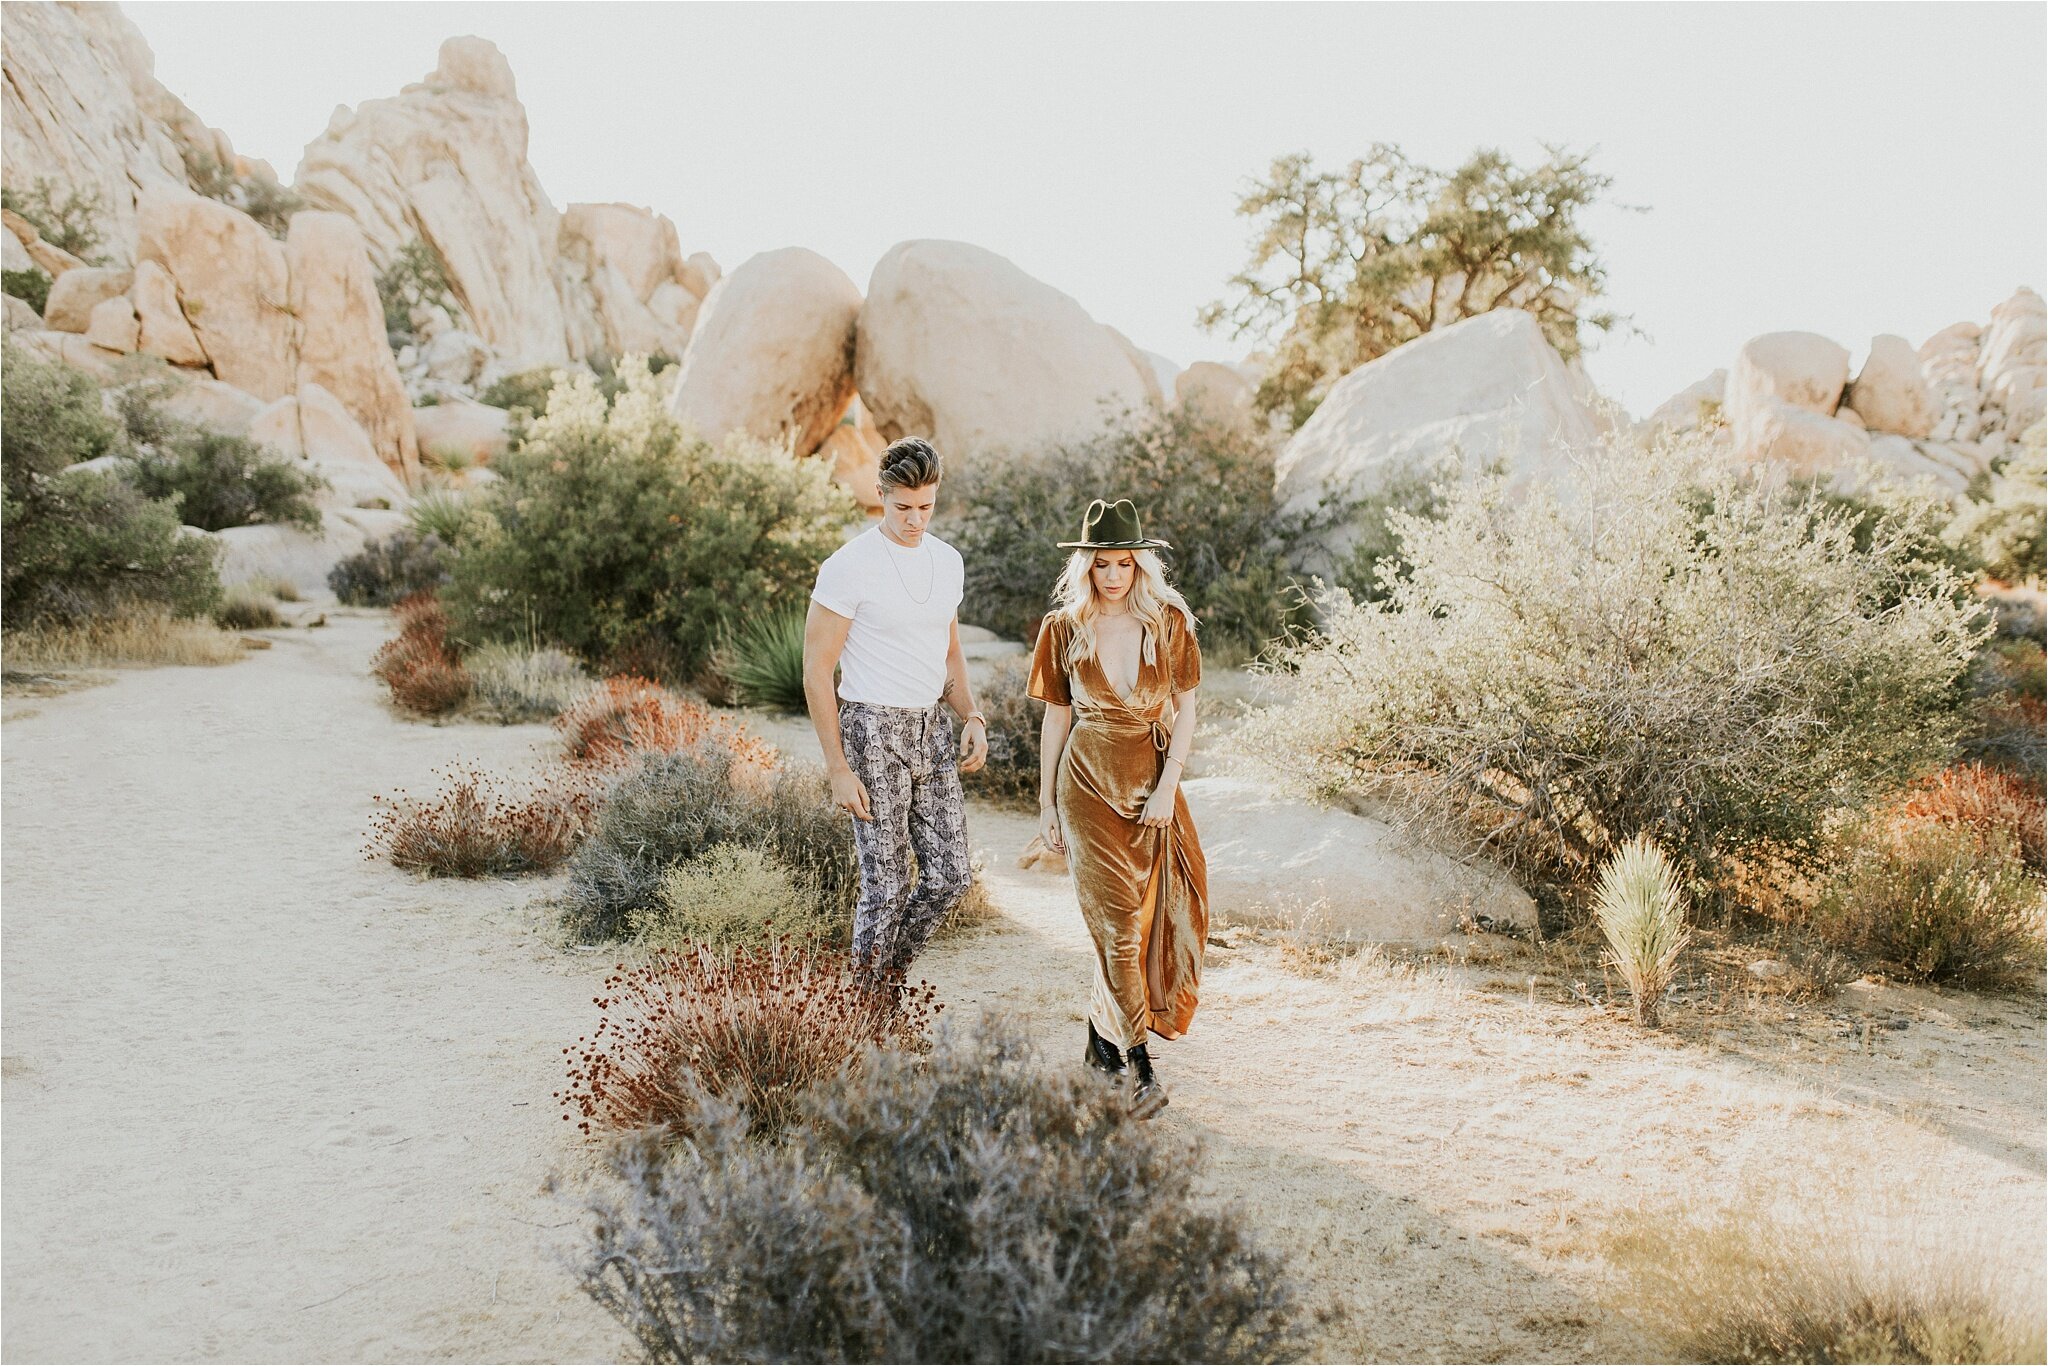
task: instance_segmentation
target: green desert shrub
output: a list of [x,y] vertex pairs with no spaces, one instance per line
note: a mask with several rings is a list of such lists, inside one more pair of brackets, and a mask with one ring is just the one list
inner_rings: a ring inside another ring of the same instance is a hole
[[1872,830],[1853,841],[1812,911],[1815,929],[1833,944],[1913,979],[1993,987],[2038,982],[2044,965],[2042,880],[2027,864],[2014,838],[2001,831],[1929,822],[1892,830]]
[[387,335],[395,343],[412,340],[414,334],[410,316],[415,307],[441,306],[453,312],[456,306],[452,287],[439,254],[422,239],[415,237],[403,245],[377,277],[376,288],[382,305]]
[[1675,973],[1678,957],[1689,937],[1684,922],[1684,903],[1676,868],[1651,841],[1639,834],[1621,846],[1608,860],[1593,894],[1595,918],[1607,943],[1610,960],[1630,989],[1635,1023],[1648,1027],[1656,1025],[1658,1004]]
[[1264,438],[1236,426],[1211,425],[1178,414],[1124,417],[1085,439],[1002,460],[968,460],[944,482],[941,529],[966,558],[966,617],[1008,639],[1031,641],[1069,553],[1056,543],[1074,539],[1092,498],[1130,498],[1141,508],[1146,534],[1170,541],[1169,574],[1205,628],[1204,638],[1253,654],[1303,620],[1297,596],[1289,591],[1288,557],[1325,533],[1334,522],[1325,512],[1299,515],[1282,512],[1275,499],[1272,453]]
[[122,477],[67,466],[109,454],[127,454],[128,445],[121,427],[102,410],[98,387],[79,371],[35,358],[9,342],[4,344],[5,385],[0,387],[0,466],[4,466],[4,532],[0,532],[0,564],[4,564],[4,614],[10,629],[46,622],[75,622],[122,613],[161,611],[178,618],[208,614],[219,597],[215,544],[181,533],[179,513],[171,503],[147,498]]
[[703,944],[716,948],[763,945],[780,935],[802,943],[840,939],[840,926],[825,918],[818,893],[766,851],[727,844],[715,847],[696,858],[671,865],[659,882],[655,907],[635,910],[631,919],[636,940],[665,947]]
[[852,908],[858,895],[859,875],[850,822],[831,802],[821,773],[789,764],[770,772],[740,761],[723,744],[707,743],[687,749],[647,753],[606,791],[590,836],[571,861],[563,924],[573,937],[586,941],[621,939],[634,932],[635,918],[660,911],[663,881],[673,866],[702,858],[722,847],[754,848],[774,858],[815,901],[802,919],[832,924],[839,939],[850,937]]
[[699,670],[728,626],[743,616],[787,611],[805,604],[818,564],[840,544],[856,510],[819,462],[801,462],[770,448],[742,443],[717,448],[689,437],[669,413],[643,363],[621,362],[628,388],[609,408],[589,375],[558,389],[519,447],[493,466],[503,477],[477,497],[443,596],[464,640],[534,637],[553,641],[594,665],[681,680]]
[[508,410],[522,409],[530,418],[546,414],[550,394],[557,384],[566,378],[566,372],[555,367],[539,367],[503,376],[484,388],[478,395],[479,402]]
[[1029,656],[1018,655],[997,660],[974,695],[986,718],[989,747],[988,761],[980,771],[962,776],[967,792],[1018,806],[1035,808],[1040,781],[1041,731],[1045,706],[1027,695]]
[[583,1288],[632,1333],[649,1361],[1268,1361],[1292,1359],[1305,1346],[1299,1289],[1282,1264],[1252,1238],[1245,1212],[1209,1198],[1199,1152],[1187,1137],[1131,1120],[1121,1095],[1076,1073],[1049,1071],[1015,1030],[995,1029],[941,1043],[930,1057],[875,1049],[863,1066],[819,1082],[778,1144],[752,1138],[743,1111],[706,1100],[680,1151],[648,1137],[612,1149],[609,1179],[592,1192],[589,1240],[579,1266]]
[[51,277],[40,269],[0,270],[0,292],[22,300],[30,305],[40,317],[46,310],[48,295],[52,282]]
[[1649,834],[1692,875],[1714,875],[1727,855],[1760,849],[1811,857],[1826,820],[1895,791],[1946,760],[1963,728],[1957,687],[1985,629],[1947,570],[1918,559],[1914,529],[1883,526],[1861,547],[1852,516],[1808,495],[1724,468],[1701,441],[1685,441],[1646,454],[1613,445],[1560,468],[1555,486],[1511,495],[1498,476],[1450,489],[1441,519],[1392,516],[1412,572],[1384,603],[1357,604],[1338,588],[1322,592],[1320,635],[1284,652],[1290,700],[1250,720],[1243,741],[1314,788],[1389,802],[1444,834],[1476,841],[1534,877],[1578,884],[1631,835]]
[[282,239],[286,235],[291,216],[306,207],[304,199],[266,174],[238,174],[233,165],[224,163],[209,153],[188,151],[183,158],[188,183],[199,194],[226,204],[245,213],[274,238]]
[[472,701],[478,711],[505,724],[548,720],[561,713],[592,685],[589,676],[574,657],[552,647],[530,647],[494,641],[467,653],[462,662],[472,678]]
[[172,501],[184,523],[210,530],[261,524],[291,525],[317,533],[322,519],[313,495],[326,485],[318,476],[270,453],[264,446],[246,437],[187,428],[152,446],[136,447],[127,477],[148,497]]
[[778,613],[749,617],[736,626],[712,656],[712,668],[722,677],[733,700],[740,704],[800,711],[806,706],[803,678],[806,610],[794,607]]
[[37,177],[27,189],[8,188],[0,191],[0,206],[17,213],[35,227],[41,239],[93,266],[103,262],[96,252],[104,240],[102,222],[103,208],[98,190],[63,189],[47,177]]
[[343,604],[353,606],[388,607],[419,593],[436,591],[447,583],[450,558],[447,546],[439,537],[403,528],[382,539],[368,541],[362,550],[339,561],[328,575],[328,586]]
[[1967,500],[1947,529],[1947,537],[1981,563],[1989,575],[2003,581],[2041,583],[2048,572],[2048,446],[2044,446],[2045,425],[2037,422],[2023,437],[2020,451],[1987,481],[1983,497]]

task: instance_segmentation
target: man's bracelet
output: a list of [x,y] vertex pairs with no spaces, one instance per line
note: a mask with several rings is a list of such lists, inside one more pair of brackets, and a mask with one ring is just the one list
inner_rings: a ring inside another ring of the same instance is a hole
[[963,725],[969,723],[976,721],[980,721],[986,729],[987,724],[987,720],[984,714],[978,710],[970,712],[963,721]]

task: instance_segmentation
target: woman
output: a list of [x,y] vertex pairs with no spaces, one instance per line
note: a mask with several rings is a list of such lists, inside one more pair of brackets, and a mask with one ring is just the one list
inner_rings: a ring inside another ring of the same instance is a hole
[[1096,968],[1086,1062],[1115,1077],[1135,1073],[1131,1113],[1147,1119],[1168,1103],[1149,1057],[1148,1032],[1169,1040],[1183,1036],[1193,1019],[1207,922],[1206,865],[1180,783],[1194,734],[1200,662],[1193,618],[1180,594],[1168,585],[1157,552],[1168,543],[1142,537],[1137,510],[1128,499],[1110,506],[1098,498],[1086,511],[1081,540],[1060,545],[1073,551],[1038,633],[1028,692],[1045,703],[1040,783],[1041,833],[1047,845],[1069,858],[1081,909],[1096,946]]

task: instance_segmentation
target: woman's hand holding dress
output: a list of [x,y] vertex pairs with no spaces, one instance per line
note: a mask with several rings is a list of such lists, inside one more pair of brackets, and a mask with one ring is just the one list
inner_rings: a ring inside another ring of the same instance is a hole
[[1178,778],[1170,781],[1162,780],[1156,787],[1147,801],[1140,819],[1140,824],[1148,827],[1164,829],[1172,823],[1175,813]]

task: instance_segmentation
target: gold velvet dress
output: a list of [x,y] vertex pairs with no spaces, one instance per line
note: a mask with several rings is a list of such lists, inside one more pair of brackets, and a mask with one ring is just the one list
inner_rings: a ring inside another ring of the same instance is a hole
[[1037,700],[1073,708],[1072,724],[1056,777],[1056,800],[1079,904],[1096,949],[1096,975],[1090,1018],[1100,1036],[1124,1049],[1146,1042],[1147,1030],[1171,1041],[1188,1030],[1196,1007],[1208,916],[1205,860],[1184,793],[1176,792],[1173,822],[1163,831],[1139,823],[1160,777],[1174,718],[1172,695],[1197,687],[1201,672],[1198,642],[1178,609],[1168,608],[1168,627],[1128,697],[1117,694],[1093,654],[1069,671],[1064,662],[1072,627],[1056,614],[1045,617],[1038,634],[1027,692]]

